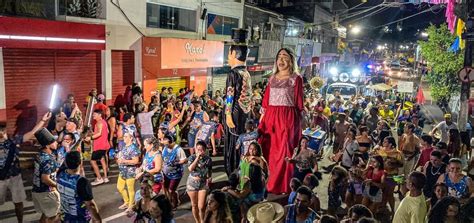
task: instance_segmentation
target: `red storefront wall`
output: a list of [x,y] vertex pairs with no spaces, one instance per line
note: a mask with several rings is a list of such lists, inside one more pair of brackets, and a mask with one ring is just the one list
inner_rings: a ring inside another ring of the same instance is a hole
[[[0,110],[4,114],[0,118],[7,122],[8,132],[22,134],[31,129],[47,110],[52,87],[55,83],[59,85],[58,97],[64,100],[69,93],[73,93],[80,108],[85,104],[87,93],[93,88],[102,89],[101,50],[105,49],[105,25],[97,25],[34,19],[0,17],[0,33],[8,38],[0,39],[0,46],[3,52],[4,76],[5,80],[6,108]],[[18,36],[23,37],[60,38],[69,40],[67,41],[59,41],[19,39]],[[84,42],[73,42],[74,39],[80,39]],[[97,42],[86,42],[91,39]]]

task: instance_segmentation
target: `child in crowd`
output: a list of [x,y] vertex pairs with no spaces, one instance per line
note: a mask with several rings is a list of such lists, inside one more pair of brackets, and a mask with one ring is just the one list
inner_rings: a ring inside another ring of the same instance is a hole
[[315,212],[319,213],[320,211],[320,201],[317,195],[314,191],[314,190],[318,185],[319,187],[319,181],[316,175],[314,174],[307,174],[304,179],[303,181],[303,185],[306,186],[313,191],[313,194],[311,198],[311,202],[310,206]]
[[361,204],[363,195],[363,183],[364,179],[363,174],[363,164],[365,163],[361,162],[362,158],[358,159],[354,159],[353,164],[349,171],[349,178],[348,189],[345,196],[345,202],[348,207],[350,207],[355,204]]
[[291,192],[288,198],[288,204],[293,204],[296,198],[296,191],[302,184],[302,183],[299,179],[295,178],[292,178],[290,182],[290,187],[292,191]]
[[256,130],[255,129],[255,125],[253,120],[248,120],[245,125],[246,132],[240,135],[236,143],[236,150],[240,151],[241,156],[247,154],[250,144],[258,139],[258,134]]

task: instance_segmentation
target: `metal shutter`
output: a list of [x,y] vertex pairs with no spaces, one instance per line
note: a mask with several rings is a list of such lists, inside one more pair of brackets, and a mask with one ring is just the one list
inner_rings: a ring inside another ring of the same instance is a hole
[[224,87],[225,89],[226,83],[227,75],[223,74],[218,74],[220,75],[214,75],[212,78],[212,91],[215,92],[216,90],[220,90],[222,94],[224,91]]
[[158,78],[157,85],[158,92],[159,91],[161,91],[161,88],[164,87],[172,87],[173,89],[173,93],[175,94],[179,92],[179,89],[187,87],[186,86],[186,82],[187,84],[186,77],[174,77],[172,78]]
[[47,110],[50,91],[52,89],[47,86],[51,86],[54,81],[54,51],[48,50],[35,50],[13,49],[4,48],[3,53],[5,85],[7,117],[7,129],[15,134],[23,134],[31,130],[36,123],[40,114],[44,114]]
[[20,134],[24,134],[30,130],[47,110],[50,98],[51,86],[56,82],[60,87],[58,94],[61,99],[65,99],[68,93],[73,93],[79,106],[85,102],[85,99],[91,89],[94,88],[101,89],[101,56],[100,51],[55,50],[23,49],[15,49],[3,48],[3,54],[5,77],[7,116],[7,123],[8,131]]
[[87,103],[86,99],[92,88],[97,88],[98,92],[101,93],[102,85],[101,79],[102,75],[101,60],[101,51],[95,51],[57,50],[56,53],[56,76],[55,74],[56,81],[62,89],[60,97],[64,100],[69,93],[73,94],[78,105],[81,106],[81,110],[85,113],[85,108],[80,105],[86,105]]
[[113,50],[112,53],[112,100],[116,106],[124,105],[127,101],[123,98],[125,94],[127,86],[131,86],[134,82],[135,72],[134,68],[135,64],[134,57],[134,51],[129,51],[125,50],[121,51],[117,51]]

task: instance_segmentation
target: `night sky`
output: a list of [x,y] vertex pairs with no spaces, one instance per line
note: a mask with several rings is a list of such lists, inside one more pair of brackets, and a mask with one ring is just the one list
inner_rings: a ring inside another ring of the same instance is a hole
[[[383,28],[374,28],[388,23],[417,13],[427,9],[431,6],[425,3],[424,3],[420,5],[406,4],[398,8],[389,8],[379,13],[361,20],[357,19],[377,10],[375,9],[358,16],[350,18],[341,23],[347,27],[350,25],[357,25],[363,28],[363,33],[372,39],[377,40],[389,40],[405,42],[418,40],[416,34],[418,30],[423,30],[431,24],[429,23],[438,24],[445,23],[445,8],[437,9],[416,16],[402,21],[400,24],[402,28],[401,33],[397,29],[397,23],[388,26],[393,31],[390,33],[385,33]],[[384,1],[382,0],[368,0],[368,2],[358,7],[366,7],[378,5]],[[360,0],[346,0],[346,2],[350,8],[362,3]],[[357,10],[352,10],[349,12],[354,12]]]

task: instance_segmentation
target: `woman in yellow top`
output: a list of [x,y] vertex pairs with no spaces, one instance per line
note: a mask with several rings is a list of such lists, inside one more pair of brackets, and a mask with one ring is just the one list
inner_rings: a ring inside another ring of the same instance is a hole
[[391,208],[392,213],[396,212],[395,211],[395,207],[394,190],[397,184],[392,177],[398,175],[398,168],[402,166],[403,162],[401,152],[397,148],[396,142],[394,138],[390,136],[384,138],[381,148],[380,146],[376,151],[376,154],[382,156],[384,159],[385,180],[386,184],[385,184],[382,204],[385,205],[388,201]]
[[331,110],[329,106],[328,106],[326,101],[325,99],[321,99],[319,102],[318,104],[317,102],[316,108],[319,107],[323,108],[323,112],[322,113],[325,117],[329,119],[331,115]]
[[388,105],[382,105],[384,106],[380,109],[379,110],[379,114],[382,120],[384,120],[390,123],[392,123],[395,119],[395,115],[393,111],[389,109]]

